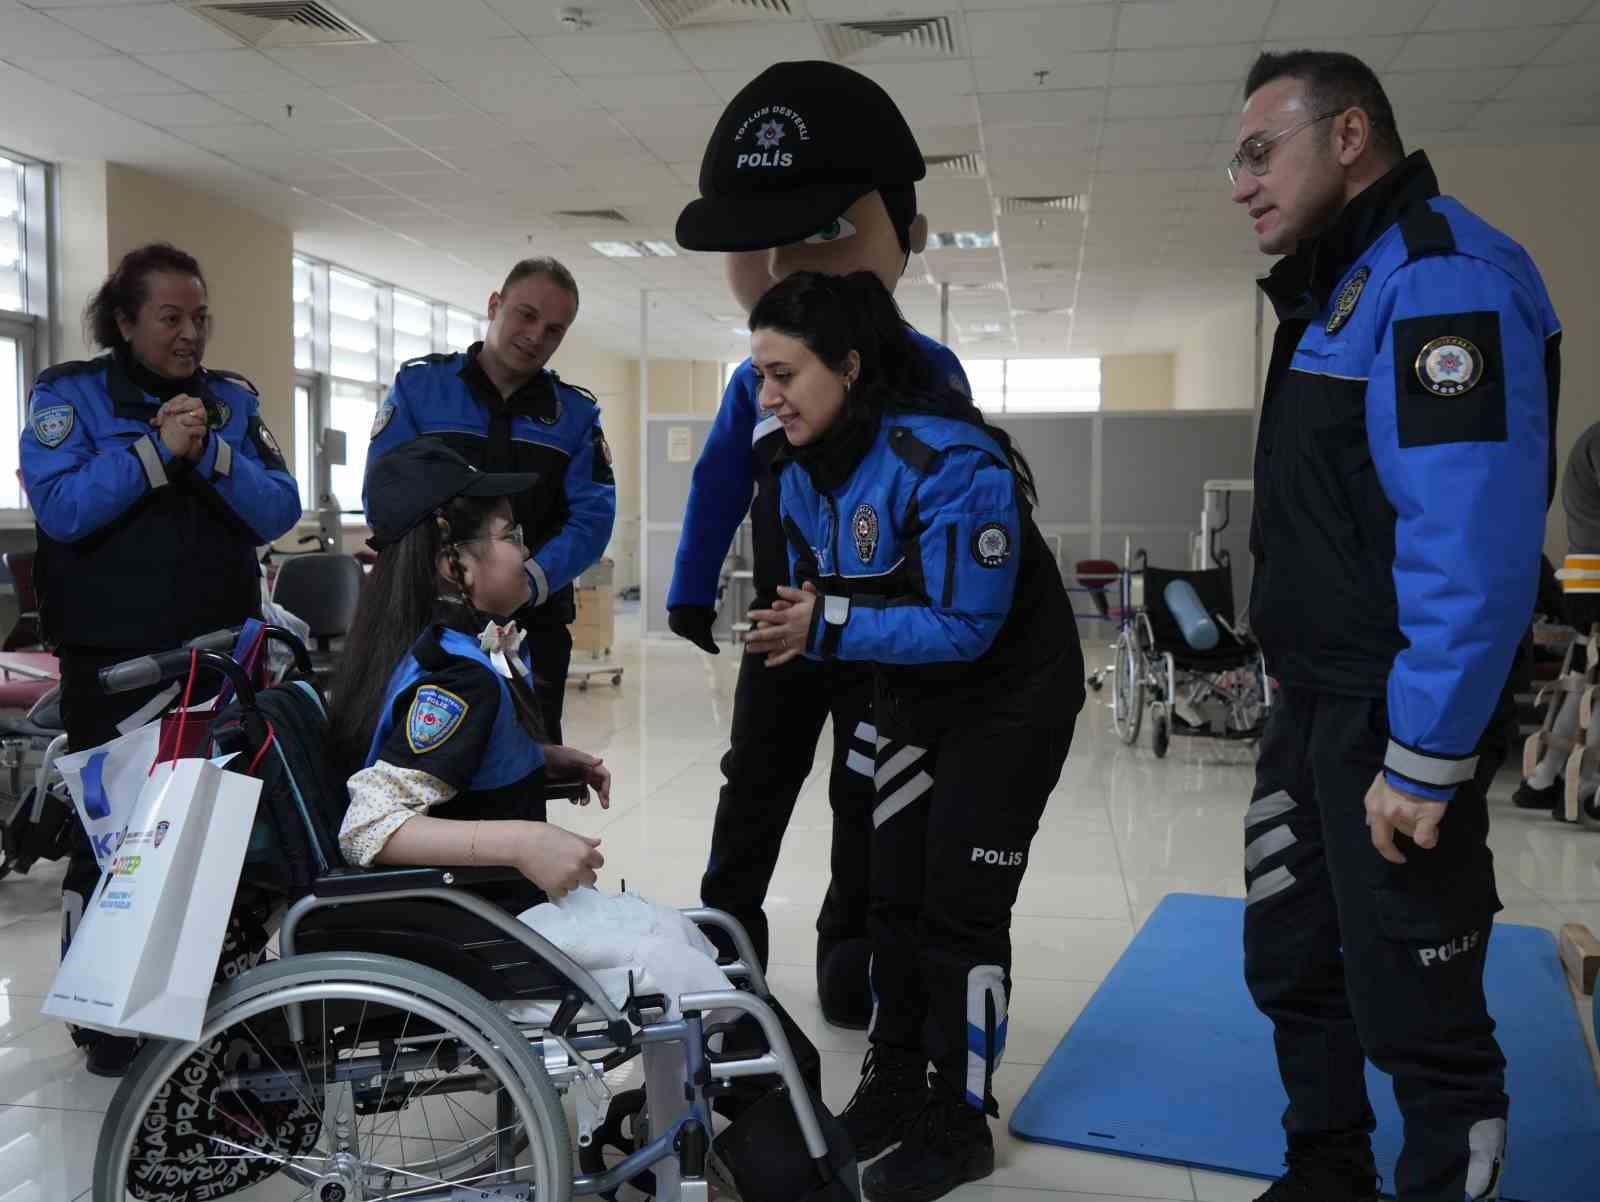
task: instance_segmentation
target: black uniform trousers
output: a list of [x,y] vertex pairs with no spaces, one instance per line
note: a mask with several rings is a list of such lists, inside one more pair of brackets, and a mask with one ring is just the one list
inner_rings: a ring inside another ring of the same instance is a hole
[[880,740],[876,758],[876,801],[873,811],[870,924],[874,1005],[870,1039],[908,1052],[921,1048],[948,1084],[963,1088],[970,1104],[995,1113],[990,1082],[1003,1052],[1011,979],[1010,918],[1027,865],[1029,849],[1050,794],[1059,779],[1071,743],[1072,727],[1025,727],[991,723],[951,730],[926,749],[897,739]]
[[735,693],[730,747],[720,763],[725,779],[717,806],[708,863],[700,886],[703,904],[731,913],[747,930],[764,967],[769,955],[769,928],[762,908],[799,792],[812,769],[823,724],[831,715],[834,731],[828,796],[833,816],[830,884],[816,925],[822,942],[865,937],[867,928],[867,886],[873,794],[872,773],[876,733],[872,725],[873,676],[869,665],[800,658],[778,668],[765,667],[766,653],[746,652],[742,658]]
[[535,680],[535,692],[544,722],[548,742],[557,745],[563,744],[562,722],[566,685],[571,659],[573,640],[569,627],[562,623],[530,618],[522,622],[526,634],[525,645],[528,650]]
[[1465,1196],[1469,1130],[1476,1122],[1506,1117],[1505,1063],[1485,1002],[1482,977],[1493,914],[1500,908],[1489,847],[1486,789],[1499,758],[1485,755],[1476,780],[1461,786],[1447,809],[1436,848],[1423,850],[1396,834],[1407,864],[1391,865],[1371,846],[1363,799],[1382,766],[1388,735],[1384,701],[1285,688],[1280,689],[1262,741],[1253,798],[1246,817],[1245,974],[1253,999],[1273,1024],[1279,1069],[1289,1101],[1282,1123],[1289,1134],[1371,1132],[1375,1123],[1365,1087],[1364,1059],[1391,1076],[1406,1135],[1393,1184],[1400,1202],[1459,1202]]

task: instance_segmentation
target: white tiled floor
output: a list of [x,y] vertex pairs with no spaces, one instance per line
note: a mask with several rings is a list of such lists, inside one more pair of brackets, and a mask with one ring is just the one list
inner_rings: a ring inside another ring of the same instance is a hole
[[[1059,789],[1046,814],[1016,913],[1016,987],[1008,1055],[995,1086],[1007,1114],[1154,905],[1170,891],[1240,895],[1240,824],[1251,781],[1252,752],[1244,746],[1178,741],[1165,762],[1114,740],[1101,697],[1090,697]],[[604,839],[607,878],[670,903],[694,904],[719,784],[737,664],[736,653],[710,658],[678,640],[638,640],[636,618],[623,618],[617,656],[628,672],[622,686],[569,691],[566,726],[573,743],[606,756],[618,782],[612,809],[573,811],[551,817]],[[26,878],[0,880],[0,1202],[73,1202],[87,1194],[94,1142],[114,1084],[89,1078],[60,1026],[37,1012],[56,962],[58,874],[42,868]],[[825,886],[829,823],[821,770],[806,784],[769,899],[775,986],[824,1054],[825,1095],[840,1107],[855,1086],[864,1038],[823,1025],[813,995],[814,920]],[[954,1194],[958,1202],[1100,1202],[1114,1198],[1243,1202],[1261,1192],[1259,1181],[1013,1141],[996,1123],[999,1169],[990,1182]],[[1510,777],[1496,791],[1494,842],[1505,920],[1554,927],[1575,919],[1600,932],[1600,836],[1509,807]]]

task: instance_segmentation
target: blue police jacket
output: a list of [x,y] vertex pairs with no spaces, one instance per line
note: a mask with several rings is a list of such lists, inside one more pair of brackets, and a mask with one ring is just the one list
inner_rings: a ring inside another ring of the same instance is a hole
[[818,462],[832,452],[823,444],[791,451],[780,460],[781,509],[793,582],[812,582],[820,593],[806,647],[807,656],[871,662],[878,676],[877,724],[881,734],[929,739],[948,726],[986,720],[1034,726],[1071,725],[1084,697],[1082,656],[1065,589],[1001,446],[976,423],[930,413],[887,412],[852,468]]
[[484,471],[531,472],[540,477],[528,493],[512,498],[513,511],[532,553],[526,565],[532,588],[532,604],[516,617],[524,625],[566,625],[575,615],[571,583],[602,556],[612,534],[616,505],[611,453],[600,424],[598,404],[590,392],[561,381],[554,371],[543,371],[509,399],[503,399],[477,363],[480,342],[463,353],[427,356],[404,363],[374,420],[368,461],[422,434],[439,437]]
[[[519,724],[509,681],[498,673],[474,635],[440,622],[426,629],[391,675],[384,704],[363,767],[381,761],[396,767],[424,771],[457,789],[457,796],[433,812],[443,817],[544,820],[544,748]],[[524,667],[531,672],[526,649],[520,653]]]
[[[160,381],[118,353],[59,365],[42,372],[33,387],[20,443],[21,473],[38,528],[37,580],[44,631],[51,644],[111,649],[170,648],[195,635],[260,613],[258,547],[290,530],[302,514],[298,490],[273,436],[261,420],[255,386],[233,373],[204,369],[188,382]],[[199,462],[176,458],[150,423],[162,401],[145,388],[196,395],[205,403],[211,429]]]
[[[695,466],[667,602],[669,609],[678,606],[712,606],[716,602],[722,567],[735,533],[747,512],[751,515],[756,602],[770,602],[778,585],[788,582],[788,567],[784,534],[778,518],[778,491],[770,469],[774,458],[787,443],[777,419],[761,417],[758,400],[760,383],[749,357],[731,374],[717,415]],[[913,336],[934,367],[937,376],[969,396],[971,389],[958,358],[947,347],[913,330]]]
[[1442,800],[1475,774],[1477,745],[1505,685],[1514,651],[1531,618],[1555,463],[1553,445],[1559,376],[1559,325],[1538,271],[1521,246],[1440,191],[1426,157],[1418,152],[1350,203],[1332,230],[1279,264],[1262,285],[1281,317],[1257,443],[1251,618],[1273,674],[1287,685],[1386,699],[1389,740],[1384,769],[1394,785]]

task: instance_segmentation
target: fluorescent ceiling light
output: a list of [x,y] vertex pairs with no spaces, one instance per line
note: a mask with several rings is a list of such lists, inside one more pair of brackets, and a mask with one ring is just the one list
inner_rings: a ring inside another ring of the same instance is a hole
[[590,247],[602,256],[616,258],[674,257],[677,252],[670,243],[654,240],[638,241],[601,240],[589,242]]
[[929,234],[927,244],[928,249],[957,249],[964,250],[993,248],[999,244],[995,231],[959,231],[933,233]]

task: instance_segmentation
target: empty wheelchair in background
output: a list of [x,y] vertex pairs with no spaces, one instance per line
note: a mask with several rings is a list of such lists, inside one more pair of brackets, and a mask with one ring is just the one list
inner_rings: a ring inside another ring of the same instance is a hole
[[1119,630],[1111,673],[1113,723],[1122,742],[1131,745],[1138,739],[1146,707],[1150,712],[1151,747],[1158,757],[1165,756],[1173,735],[1250,741],[1260,737],[1272,702],[1270,681],[1260,648],[1236,621],[1230,567],[1185,571],[1151,567],[1143,550],[1133,554],[1122,572]]
[[[565,1202],[575,1194],[614,1197],[620,1186],[656,1173],[658,1202],[709,1202],[712,1179],[723,1177],[746,1202],[858,1202],[860,1185],[847,1137],[820,1101],[819,1059],[770,993],[745,931],[716,910],[684,911],[689,921],[726,932],[740,959],[720,966],[736,987],[669,998],[636,989],[633,975],[606,984],[513,916],[518,908],[496,901],[497,887],[527,887],[522,877],[492,869],[350,868],[342,863],[336,837],[346,798],[323,769],[324,703],[308,673],[258,693],[224,654],[185,651],[105,669],[101,684],[113,692],[182,677],[195,661],[232,681],[238,699],[210,728],[218,751],[238,751],[263,782],[255,835],[241,876],[239,903],[273,910],[280,956],[248,968],[215,988],[198,1042],[149,1041],[111,1102],[94,1163],[94,1202],[183,1202],[195,1198],[310,1199],[316,1202]],[[650,1110],[637,1094],[610,1095],[613,1073],[638,1057],[648,1066],[664,1051],[679,1058],[683,1076],[671,1109]]]

